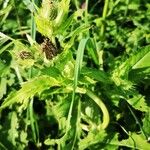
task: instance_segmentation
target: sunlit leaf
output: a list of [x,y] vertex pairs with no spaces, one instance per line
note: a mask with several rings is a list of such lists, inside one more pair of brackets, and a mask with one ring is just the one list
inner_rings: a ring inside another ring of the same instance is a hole
[[150,67],[150,62],[149,64],[148,58],[150,54],[150,47],[149,45],[144,47],[143,47],[138,50],[136,54],[134,54],[128,59],[124,62],[118,67],[119,69],[117,70],[121,72],[120,73],[121,75],[128,74],[130,70],[140,68],[146,67]]
[[145,115],[145,118],[143,120],[143,129],[145,133],[146,134],[148,139],[147,139],[149,142],[150,134],[150,127],[149,129],[150,125],[150,110],[149,108]]
[[30,98],[32,98],[35,94],[39,94],[43,91],[50,88],[50,87],[55,86],[60,86],[59,80],[58,82],[55,78],[54,78],[47,76],[43,76],[45,75],[38,77],[27,82],[23,84],[21,89],[20,90],[10,94],[5,100],[2,104],[0,108],[0,110],[4,109],[4,108],[9,106],[15,103],[15,102],[20,103],[22,103],[26,101]]
[[131,148],[142,150],[148,150],[150,145],[147,141],[148,140],[144,139],[145,138],[141,135],[139,135],[135,133],[134,133],[130,135],[129,139],[125,140],[122,140],[120,143],[125,146]]
[[97,130],[93,131],[89,132],[90,133],[86,136],[88,137],[83,138],[85,139],[80,140],[79,145],[79,149],[83,150],[95,144],[99,143],[100,144],[105,138],[107,134],[106,135],[105,131],[101,130],[103,131],[95,131]]
[[148,108],[147,103],[146,105],[146,101],[144,97],[140,95],[136,95],[138,96],[135,96],[132,98],[126,101],[130,102],[128,103],[130,104],[136,109],[142,111],[147,112]]

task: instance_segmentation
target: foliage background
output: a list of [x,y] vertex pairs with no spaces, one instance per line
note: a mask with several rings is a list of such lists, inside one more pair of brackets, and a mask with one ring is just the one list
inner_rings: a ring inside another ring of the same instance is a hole
[[[98,1],[58,0],[33,1],[27,0],[5,0],[0,2],[0,102],[0,149],[65,149],[80,149],[93,149],[139,149],[148,150],[150,145],[149,143],[150,133],[150,102],[150,60],[150,5],[149,0],[96,0]],[[41,45],[44,37],[49,38],[58,50],[58,54],[51,59],[46,59],[46,55],[51,49],[43,52]]]

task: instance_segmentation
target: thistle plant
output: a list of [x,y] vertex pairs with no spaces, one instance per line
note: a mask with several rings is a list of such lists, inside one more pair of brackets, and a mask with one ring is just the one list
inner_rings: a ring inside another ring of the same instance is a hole
[[150,34],[149,30],[150,14],[149,15],[150,6],[145,1],[135,0],[131,1],[125,0],[112,1],[114,0],[97,1],[61,0],[48,0],[36,1],[24,0],[16,3],[12,0],[0,2],[0,18],[2,18],[0,25],[0,110],[0,149],[47,149],[70,150],[77,149],[82,150],[87,149],[91,150],[104,149],[141,149],[148,150],[150,133],[149,127],[150,123],[149,95],[150,83],[150,64],[149,60],[150,54]]

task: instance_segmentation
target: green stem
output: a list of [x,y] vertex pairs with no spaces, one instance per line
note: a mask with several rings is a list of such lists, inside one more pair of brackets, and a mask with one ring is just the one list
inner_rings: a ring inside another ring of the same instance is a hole
[[[35,99],[31,98],[29,104],[29,114],[31,126],[33,137],[34,140],[38,147],[39,141],[39,131],[37,121],[34,114],[33,105],[34,100]],[[31,16],[31,36],[34,41],[36,37],[36,24],[34,19],[34,15],[32,11]],[[32,66],[29,71],[29,79],[32,78]],[[32,0],[32,2],[35,6],[36,3],[36,0]]]
[[0,141],[0,147],[4,150],[9,150],[3,145]]
[[129,0],[126,0],[126,7],[125,11],[124,16],[127,16],[128,10]]
[[34,122],[35,122],[34,118],[33,105],[33,97],[30,101],[29,108],[29,114],[31,126],[33,137],[33,138],[36,143],[36,132]]
[[[34,15],[32,11],[31,16],[31,36],[34,41],[36,37],[36,24],[34,19]],[[32,0],[32,2],[35,6],[36,2],[35,0]]]
[[31,36],[34,41],[36,37],[36,26],[33,14],[32,12],[31,21]]
[[[105,0],[105,4],[104,5],[102,17],[103,21],[106,19],[108,8],[109,0]],[[103,40],[104,36],[105,28],[105,23],[102,23],[100,34],[100,36]]]
[[100,129],[104,129],[108,126],[110,118],[109,115],[108,111],[105,105],[102,100],[98,97],[91,91],[87,89],[86,90],[86,94],[100,107],[103,114],[103,120],[102,124],[97,127]]
[[85,22],[87,26],[88,24],[88,0],[86,0],[85,5],[86,5],[85,12]]

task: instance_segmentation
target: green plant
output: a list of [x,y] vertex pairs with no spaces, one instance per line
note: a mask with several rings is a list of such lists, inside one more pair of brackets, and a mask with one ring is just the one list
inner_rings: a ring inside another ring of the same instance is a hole
[[[150,64],[149,60],[150,54],[149,23],[150,19],[149,6],[146,1],[134,0],[131,2],[127,0],[109,0],[93,2],[87,0],[83,2],[76,0],[72,1],[68,0],[50,0],[36,1],[24,0],[18,3],[12,0],[8,1],[0,2],[0,16],[2,19],[0,26],[1,30],[0,35],[0,126],[0,149],[67,149],[71,150],[76,149],[82,150],[87,149],[138,149],[149,150],[149,110],[150,68]],[[19,24],[8,26],[7,22],[13,24],[13,20],[17,18]],[[27,14],[25,18],[26,22],[22,22],[21,16],[25,14],[27,10]],[[17,15],[12,15],[15,11]]]

